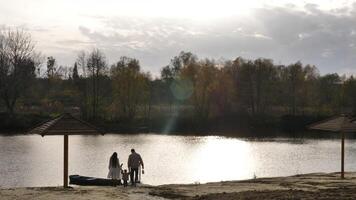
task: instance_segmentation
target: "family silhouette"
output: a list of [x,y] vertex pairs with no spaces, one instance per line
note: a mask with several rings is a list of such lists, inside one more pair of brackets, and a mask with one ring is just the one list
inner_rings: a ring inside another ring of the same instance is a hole
[[[128,169],[123,169],[123,163],[120,164],[120,161],[116,152],[113,153],[109,160],[109,165],[108,169],[109,169],[108,175],[107,177],[113,180],[113,183],[115,187],[117,183],[122,184],[122,182],[125,188],[128,185],[129,179],[132,186],[136,186],[136,183],[140,183],[140,181],[141,171],[143,175],[144,173],[144,163],[142,158],[141,155],[136,152],[135,149],[131,149],[131,153],[128,158],[127,165]],[[120,181],[122,180],[123,182]]]

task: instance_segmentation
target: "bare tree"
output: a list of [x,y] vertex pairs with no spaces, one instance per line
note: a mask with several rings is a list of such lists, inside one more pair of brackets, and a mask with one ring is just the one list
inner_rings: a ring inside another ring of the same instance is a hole
[[[77,56],[77,58],[75,64],[77,71],[75,77],[74,82],[78,91],[80,95],[80,99],[79,103],[81,111],[81,114],[83,118],[88,119],[89,117],[90,102],[89,101],[89,86],[87,65],[87,55],[89,54],[84,51],[80,51]],[[74,79],[74,75],[73,73],[73,77]]]
[[0,98],[4,101],[7,111],[10,115],[14,114],[14,109],[17,101],[20,96],[29,88],[31,79],[35,77],[35,73],[38,63],[35,59],[34,44],[32,41],[30,34],[22,30],[10,30],[4,30],[0,32]]
[[92,80],[92,117],[94,120],[97,116],[97,113],[99,105],[99,86],[100,76],[103,75],[106,69],[106,65],[105,56],[99,49],[94,49],[88,56],[87,60],[86,62],[89,76]]
[[81,73],[80,73],[82,77],[87,77],[87,68],[86,70],[87,64],[87,53],[85,51],[81,51],[77,56],[76,62],[77,64],[81,69]]

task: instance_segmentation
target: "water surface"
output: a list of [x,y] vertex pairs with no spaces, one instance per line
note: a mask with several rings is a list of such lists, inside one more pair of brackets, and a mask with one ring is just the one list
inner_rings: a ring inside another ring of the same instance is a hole
[[[153,134],[143,135],[136,135],[75,136],[69,136],[69,174],[76,174],[99,177],[106,177],[108,170],[108,161],[113,151],[118,152],[120,161],[127,169],[127,158],[131,148],[135,148],[142,156],[145,163],[145,173],[142,178],[143,183],[154,185],[176,183],[202,183],[216,181],[249,179],[255,177],[267,177],[293,175],[302,173],[323,172],[332,172],[340,170],[340,140],[335,139],[325,140],[307,139],[303,140],[282,138],[265,140],[261,139],[256,140],[209,136],[198,137],[194,136],[180,136],[158,135]],[[62,184],[63,168],[63,136],[49,136],[43,137],[35,135],[27,135],[25,136],[0,136],[0,187],[41,186],[54,186]],[[346,140],[346,171],[356,171],[356,140]]]

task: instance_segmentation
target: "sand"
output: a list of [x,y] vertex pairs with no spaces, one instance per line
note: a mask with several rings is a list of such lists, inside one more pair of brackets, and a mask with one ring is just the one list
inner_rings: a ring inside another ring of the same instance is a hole
[[168,185],[155,186],[141,185],[137,187],[131,187],[125,188],[121,187],[106,187],[76,186],[65,189],[60,187],[20,188],[0,188],[0,200],[16,200],[44,200],[67,199],[84,200],[92,199],[96,200],[111,199],[124,199],[140,200],[151,199],[155,200],[164,199],[209,200],[217,199],[221,200],[244,199],[318,199],[356,199],[356,172],[346,173],[346,178],[342,180],[339,173],[319,173],[299,175],[287,177],[263,178],[241,181],[232,181],[209,183],[204,184]]

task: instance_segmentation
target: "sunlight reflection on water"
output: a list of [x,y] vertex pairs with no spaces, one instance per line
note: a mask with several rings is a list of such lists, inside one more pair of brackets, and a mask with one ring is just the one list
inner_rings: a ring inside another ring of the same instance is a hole
[[[143,157],[145,164],[145,174],[142,179],[144,183],[155,185],[161,184],[205,182],[248,179],[253,178],[255,173],[256,177],[293,175],[299,173],[324,172],[339,171],[340,147],[340,140],[295,140],[287,139],[255,140],[210,136],[199,137],[193,136],[179,136],[157,135],[153,134],[143,135],[136,135],[75,136],[69,136],[69,173],[99,177],[106,177],[108,169],[108,160],[112,152],[116,151],[125,168],[127,167],[127,158],[131,148],[135,148]],[[52,136],[42,137],[35,135],[27,136],[0,137],[0,186],[4,187],[19,186],[49,186],[62,184],[63,162],[63,136]],[[356,154],[355,147],[356,140],[347,140],[346,149],[346,171],[356,170],[355,160]]]

